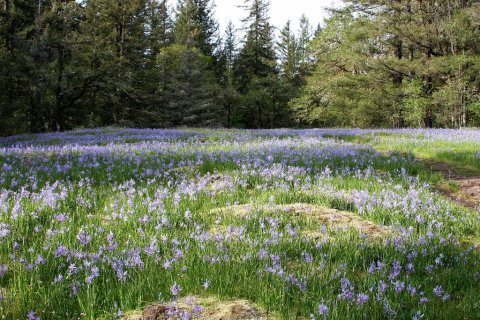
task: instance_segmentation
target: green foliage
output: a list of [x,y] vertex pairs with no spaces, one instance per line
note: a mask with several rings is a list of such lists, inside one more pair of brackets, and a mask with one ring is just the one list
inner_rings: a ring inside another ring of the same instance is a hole
[[405,118],[406,124],[415,127],[424,127],[425,123],[422,122],[426,117],[427,111],[430,105],[431,101],[424,95],[423,88],[423,82],[417,78],[412,80],[404,83],[404,93],[407,98],[405,100],[406,117]]
[[175,39],[176,43],[190,47],[196,47],[200,49],[202,53],[208,56],[212,56],[216,48],[216,43],[218,40],[218,24],[213,17],[213,4],[211,0],[180,0],[177,6],[177,17],[175,25]]
[[293,100],[290,104],[298,123],[332,126],[366,126],[463,127],[477,123],[477,119],[472,109],[476,104],[479,92],[478,73],[478,58],[480,53],[477,39],[480,31],[479,4],[472,1],[387,1],[356,0],[347,2],[344,9],[335,11],[315,40],[316,70],[309,79],[302,98]]
[[244,21],[246,33],[243,46],[235,63],[234,70],[235,81],[239,92],[243,95],[239,104],[242,111],[240,116],[242,125],[248,128],[268,128],[280,126],[284,119],[283,113],[281,109],[286,109],[286,102],[282,103],[279,99],[278,93],[280,92],[276,54],[274,49],[273,32],[273,26],[270,24],[268,15],[269,5],[269,1],[257,0],[246,0],[244,6],[248,14]]
[[211,60],[198,49],[194,48],[188,48],[187,46],[175,44],[162,49],[158,57],[157,67],[163,80],[158,93],[161,97],[163,108],[159,110],[164,116],[163,122],[165,126],[217,126],[221,125],[222,113],[216,102],[215,91],[215,78],[213,72],[208,70]]
[[175,11],[167,0],[116,0],[50,1],[0,0],[0,135],[28,132],[62,131],[74,128],[113,125],[132,127],[160,127],[181,125],[262,128],[298,126],[413,127],[462,127],[479,125],[480,67],[480,6],[477,1],[361,0],[345,1],[344,8],[334,10],[324,26],[313,29],[305,15],[300,20],[300,29],[295,32],[289,22],[275,34],[269,15],[269,0],[244,0],[243,39],[237,39],[236,27],[231,23],[223,35],[219,33],[212,0],[182,0],[177,2]]
[[[287,81],[283,75],[279,76],[275,50],[273,28],[269,23],[268,4],[261,1],[247,1],[246,37],[240,49],[233,24],[227,28],[223,42],[218,32],[218,24],[214,17],[214,3],[210,0],[180,0],[174,12],[166,0],[145,0],[123,1],[118,0],[44,1],[5,0],[0,2],[0,33],[2,40],[0,47],[1,76],[0,91],[0,135],[27,132],[59,131],[80,127],[93,127],[107,125],[146,127],[193,126],[230,126],[269,127],[289,125],[287,103],[296,94],[301,83],[298,72],[301,56],[295,56]],[[306,48],[308,22],[303,19],[302,50]],[[296,49],[289,54],[298,54]]]

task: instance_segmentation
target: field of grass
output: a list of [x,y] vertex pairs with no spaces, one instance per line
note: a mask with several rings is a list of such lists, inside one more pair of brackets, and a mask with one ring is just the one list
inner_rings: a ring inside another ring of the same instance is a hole
[[[0,140],[0,319],[130,319],[131,313],[154,304],[167,305],[165,316],[172,319],[206,319],[207,301],[247,300],[259,308],[267,319],[480,319],[480,212],[464,208],[437,193],[434,187],[442,178],[416,158],[444,162],[472,175],[480,173],[480,132],[471,130],[456,131],[434,130],[264,130],[260,131],[196,130],[139,130],[111,128],[52,134],[7,137]],[[194,303],[174,304],[188,296]]]
[[478,130],[397,130],[393,131],[372,131],[366,134],[348,132],[345,134],[338,132],[326,134],[327,137],[343,140],[355,143],[369,144],[379,151],[384,153],[394,151],[413,154],[420,160],[427,162],[441,162],[447,164],[457,171],[467,176],[480,176],[480,135]]

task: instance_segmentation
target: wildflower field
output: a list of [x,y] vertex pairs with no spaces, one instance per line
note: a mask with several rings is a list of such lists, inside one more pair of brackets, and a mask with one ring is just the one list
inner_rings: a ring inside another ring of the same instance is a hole
[[107,128],[51,134],[14,136],[0,139],[0,319],[339,319],[480,319],[480,213],[476,205],[467,206],[449,196],[460,187],[429,163],[443,163],[454,172],[470,177],[480,176],[480,130],[274,130],[256,131],[228,130],[140,130]]

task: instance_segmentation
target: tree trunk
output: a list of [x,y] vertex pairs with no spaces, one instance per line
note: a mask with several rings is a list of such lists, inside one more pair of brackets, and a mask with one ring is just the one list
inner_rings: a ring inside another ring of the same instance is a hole
[[12,27],[13,23],[11,20],[11,13],[10,8],[11,10],[10,0],[5,0],[5,3],[4,8],[6,20],[8,24],[8,27],[4,34],[5,40],[4,38],[5,43],[5,47],[7,52],[10,51],[10,34],[9,34]]
[[[426,75],[428,76],[424,76],[424,93],[429,99],[429,101],[431,101],[431,97],[433,93],[433,77],[430,75]],[[433,111],[430,105],[428,105],[427,108],[425,115],[424,122],[425,127],[430,128],[432,128],[434,124],[434,118]],[[430,60],[432,56],[433,50],[431,46],[429,46],[426,50],[425,52],[426,56],[426,60],[428,61]]]
[[[403,41],[397,37],[394,41],[394,52],[395,56],[398,60],[402,60],[403,56]],[[404,103],[400,102],[397,114],[398,117],[395,122],[395,127],[401,128],[404,127],[404,123],[403,104]],[[393,78],[393,82],[394,86],[398,88],[402,85],[403,81],[403,74],[399,72],[398,72],[394,74]]]
[[55,109],[54,122],[52,128],[53,131],[61,131],[65,130],[64,117],[64,112],[62,92],[62,88],[64,69],[64,51],[62,47],[57,54],[59,54],[58,63],[58,69],[57,82],[55,90],[55,99],[56,97]]

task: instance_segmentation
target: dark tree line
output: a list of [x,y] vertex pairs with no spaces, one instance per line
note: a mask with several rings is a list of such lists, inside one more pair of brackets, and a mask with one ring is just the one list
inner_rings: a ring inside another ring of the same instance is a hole
[[[269,23],[268,2],[263,0],[245,0],[244,39],[231,23],[223,33],[214,17],[214,4],[212,0],[180,0],[174,8],[165,0],[85,0],[81,2],[70,0],[0,0],[0,74],[0,133],[5,134],[65,130],[74,128],[112,125],[146,127],[201,126],[220,127],[272,127],[289,125],[291,115],[286,103],[299,92],[298,85],[307,76],[301,66],[306,59],[307,51],[300,53],[292,30],[284,29],[280,46],[275,43],[273,26]],[[305,42],[310,40],[310,26],[304,18],[302,34]]]
[[458,127],[480,124],[480,4],[472,0],[348,0],[342,9],[333,9],[323,28],[313,31],[306,17],[300,20],[300,30],[292,30],[290,22],[278,31],[269,22],[269,2],[265,0],[245,0],[243,6],[245,14],[240,31],[231,23],[221,31],[214,15],[214,0],[180,0],[175,7],[165,0],[0,0],[0,135],[114,125],[133,127],[169,127],[188,126],[266,128],[297,126],[420,127]]

